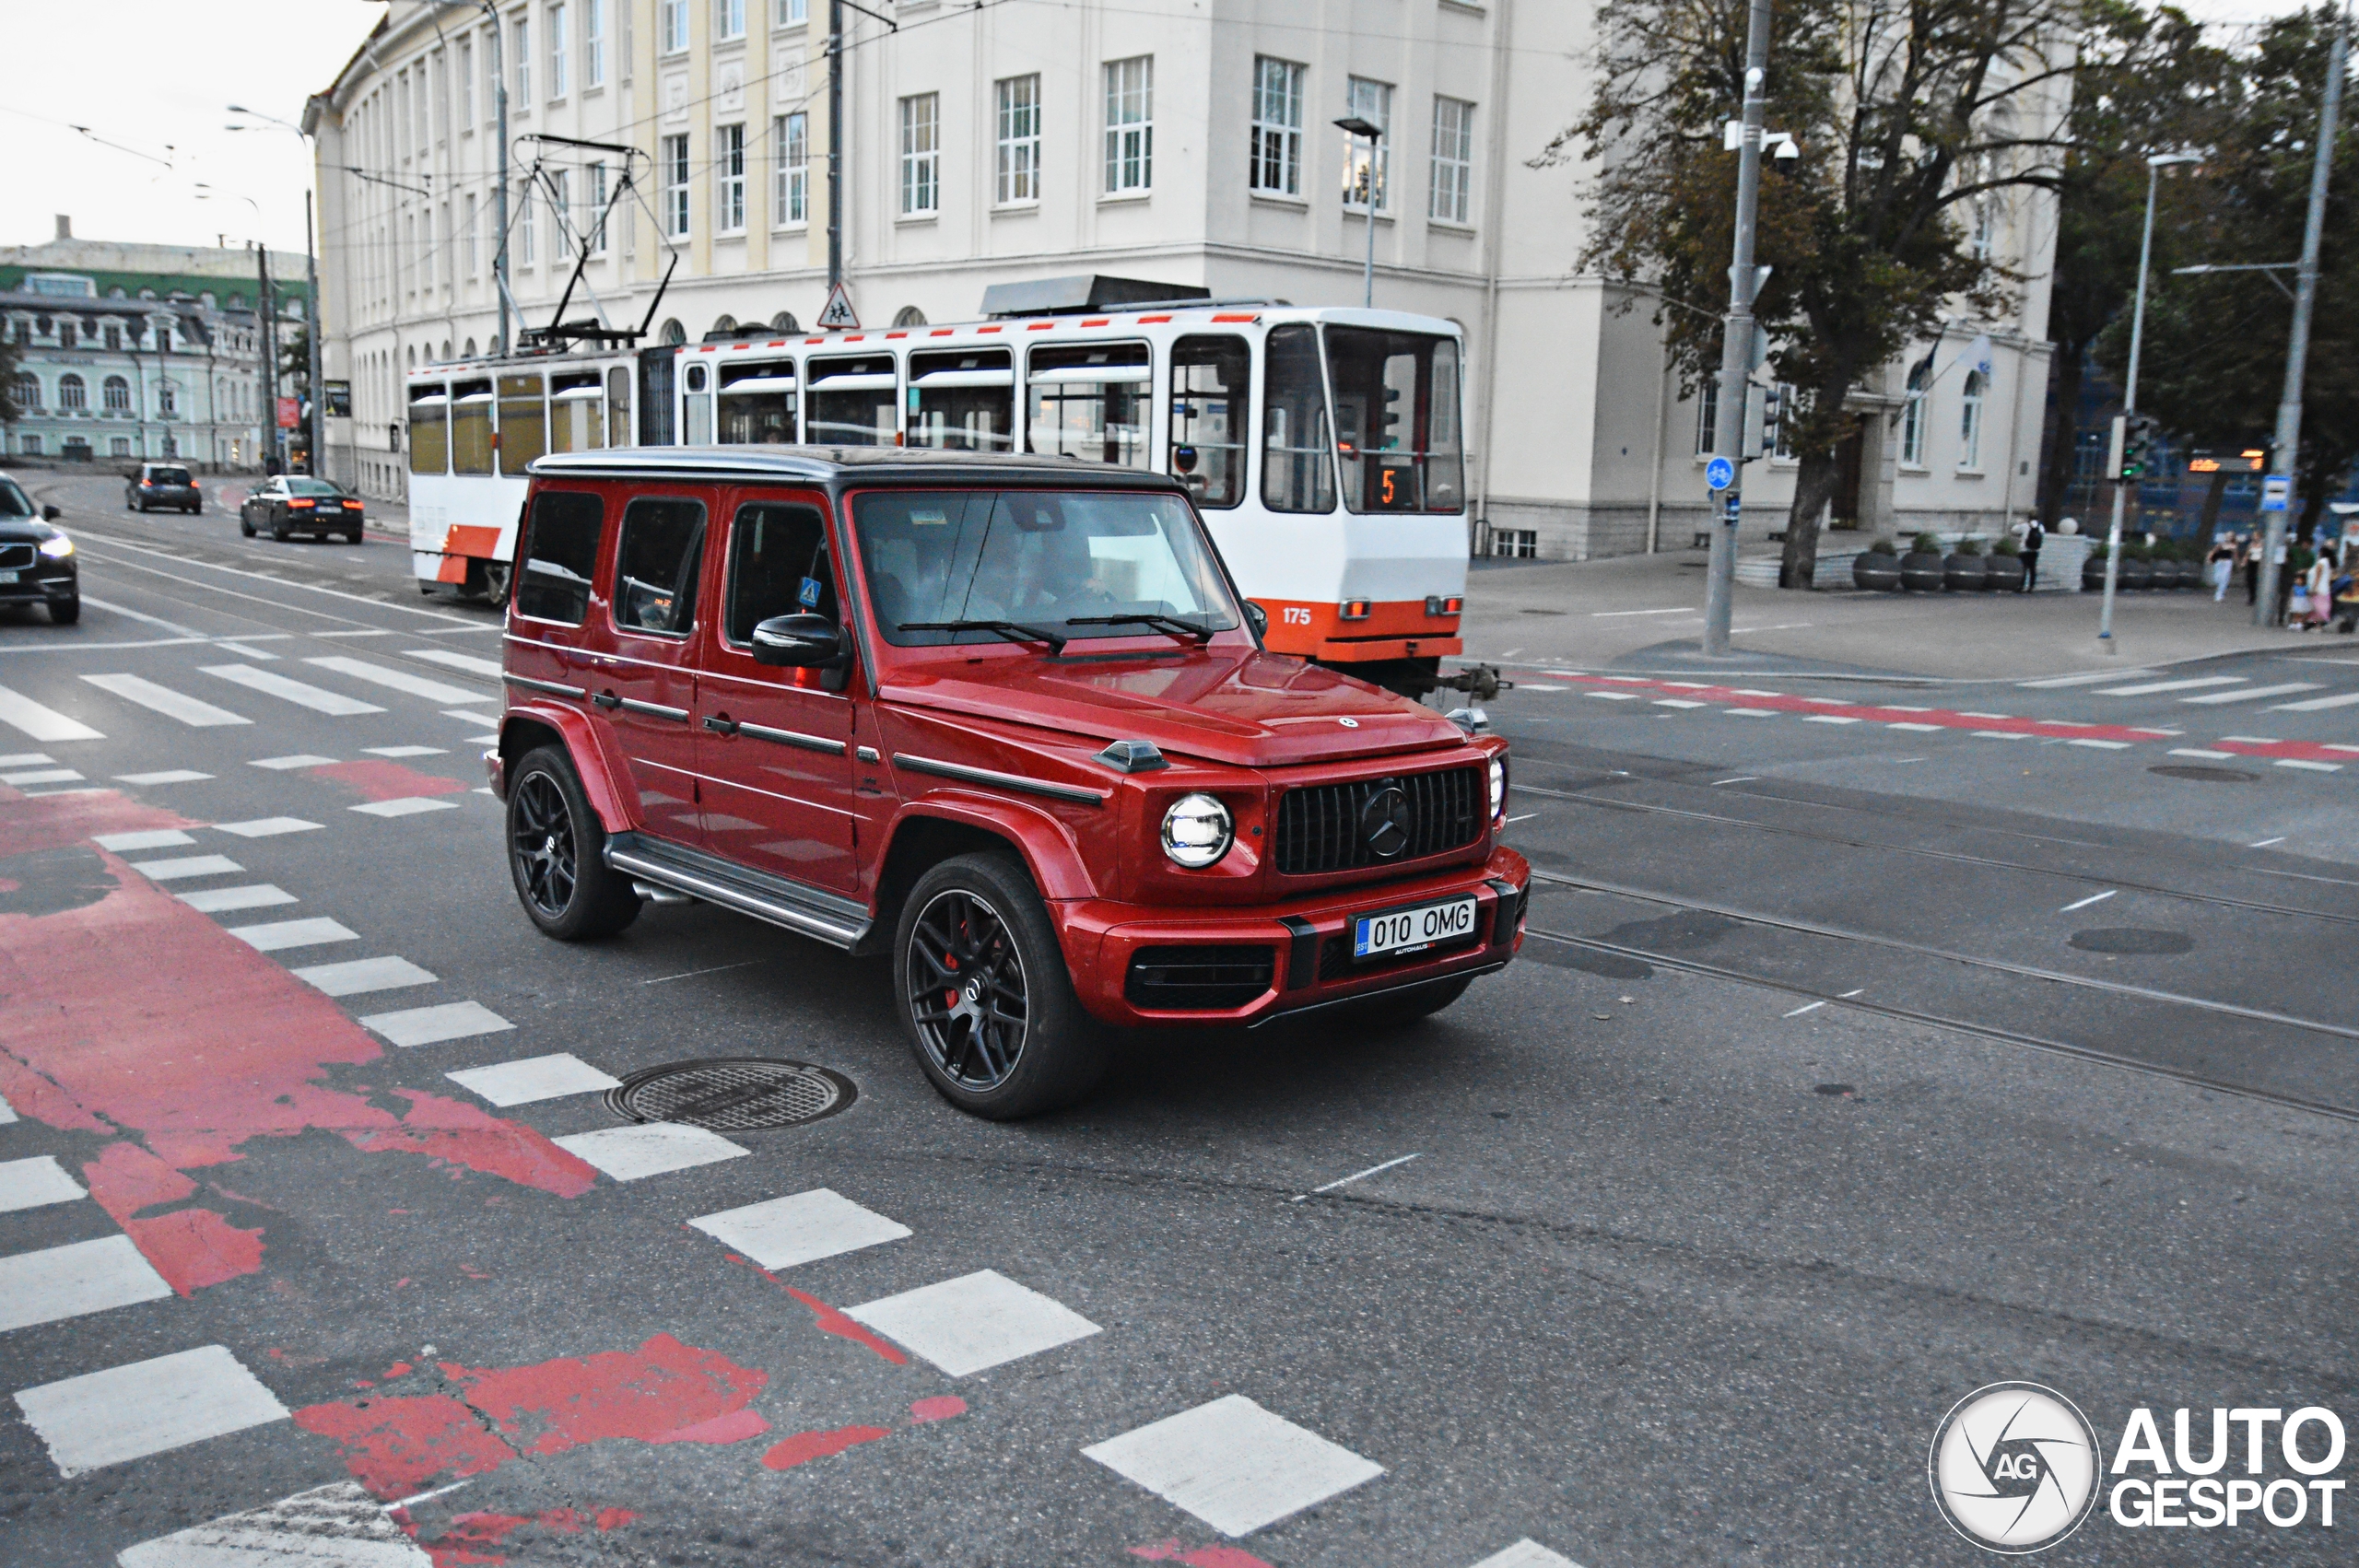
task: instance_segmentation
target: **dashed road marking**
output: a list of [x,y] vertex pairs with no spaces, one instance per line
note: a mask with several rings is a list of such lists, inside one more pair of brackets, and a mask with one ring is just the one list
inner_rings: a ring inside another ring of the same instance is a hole
[[482,693],[430,680],[405,671],[346,656],[318,656],[306,659],[306,663],[441,704],[466,705],[484,701]]
[[84,674],[81,679],[103,690],[194,728],[250,725],[251,720],[134,674],[124,673]]
[[504,673],[501,663],[498,661],[440,649],[405,649],[400,650],[404,656],[418,659],[497,680],[501,679]]
[[2282,757],[2273,759],[2273,766],[2280,767],[2332,773],[2341,771],[2343,764],[2296,758]]
[[1268,1410],[1245,1396],[1233,1394],[1083,1449],[1082,1454],[1232,1538],[1243,1536],[1383,1475],[1384,1468]]
[[382,1036],[396,1047],[416,1047],[514,1029],[514,1024],[475,1001],[467,1000],[364,1016],[357,1021],[363,1026]]
[[2100,689],[2092,695],[2118,696],[2144,696],[2246,684],[2248,678],[2239,676],[2215,676],[2210,677],[2178,679]]
[[781,1270],[908,1237],[913,1234],[907,1226],[869,1210],[826,1188],[694,1218],[689,1225],[753,1259],[766,1269]]
[[217,855],[205,855],[131,863],[133,868],[154,883],[243,872],[243,866],[227,857]]
[[234,823],[215,824],[217,830],[249,838],[264,837],[319,829],[321,824],[289,816],[277,816]]
[[752,1152],[709,1129],[680,1123],[655,1122],[605,1129],[553,1139],[554,1143],[620,1183],[748,1155]]
[[0,686],[0,722],[9,725],[34,741],[42,743],[105,739],[104,733],[9,689]]
[[[118,1568],[431,1568],[432,1560],[389,1515],[389,1509],[358,1483],[346,1480],[302,1492],[264,1507],[229,1515],[129,1547],[117,1556]],[[416,1504],[425,1492],[404,1500]]]
[[2319,689],[2319,683],[2290,682],[2273,685],[2214,693],[2179,699],[2189,705],[2215,705],[2253,700]]
[[218,913],[298,902],[297,897],[271,884],[251,884],[242,886],[199,890],[176,895],[180,901],[201,912]]
[[274,952],[358,939],[358,934],[332,919],[315,918],[230,928],[226,932],[262,952]]
[[205,773],[184,768],[154,772],[116,776],[116,781],[144,787],[209,780],[215,776]]
[[66,1172],[54,1156],[45,1155],[0,1163],[0,1212],[9,1212],[79,1199],[87,1196],[85,1189]]
[[379,956],[293,968],[292,974],[330,997],[342,997],[436,983],[437,976],[399,956]]
[[85,776],[71,768],[37,768],[0,774],[0,783],[15,787],[76,782],[83,781]]
[[1309,1197],[1325,1193],[1414,1161],[1423,1156],[1421,1151],[1391,1159],[1312,1188],[1289,1199],[1290,1202],[1299,1203],[1305,1201]]
[[174,1292],[126,1235],[114,1235],[0,1258],[0,1332],[72,1318],[174,1295]]
[[965,1376],[1097,1335],[1101,1328],[1050,1298],[988,1269],[846,1309],[846,1316],[903,1346],[953,1377]]
[[2090,738],[2072,738],[2064,742],[2068,745],[2095,749],[2117,750],[2129,749],[2130,743]]
[[203,672],[250,690],[271,696],[324,715],[343,717],[385,712],[382,707],[241,663],[203,667]]
[[2237,754],[2207,748],[2174,748],[2167,754],[2173,756],[2222,760],[2234,758]]
[[[1580,1568],[1574,1562],[1526,1538],[1499,1552],[1475,1564],[1472,1568]],[[126,1556],[123,1568],[145,1568],[145,1565],[131,1563]]]
[[2359,691],[2271,706],[2271,711],[2304,712],[2320,711],[2359,704]]
[[120,853],[155,848],[194,845],[195,840],[184,831],[158,829],[124,832],[97,836],[93,841],[110,852]]
[[2015,683],[2018,687],[2024,689],[2055,689],[2088,685],[2113,680],[2135,679],[2158,673],[2155,670],[2132,670],[2095,672]]
[[417,744],[404,744],[361,748],[369,755],[390,758],[400,758],[448,755],[448,748]]
[[250,766],[275,771],[284,771],[333,764],[335,758],[311,754],[297,754],[288,755],[251,760]]
[[347,808],[353,812],[386,818],[393,818],[448,809],[456,809],[456,802],[435,797],[405,797],[362,803]]
[[30,1426],[41,1437],[61,1474],[68,1477],[288,1418],[289,1411],[225,1346],[212,1345],[100,1371],[18,1391],[14,1397]]
[[568,1053],[557,1053],[449,1072],[445,1075],[499,1108],[616,1088],[620,1081]]
[[2073,912],[2110,899],[2116,895],[2118,890],[2107,890],[2063,907],[2059,912],[2063,913]]

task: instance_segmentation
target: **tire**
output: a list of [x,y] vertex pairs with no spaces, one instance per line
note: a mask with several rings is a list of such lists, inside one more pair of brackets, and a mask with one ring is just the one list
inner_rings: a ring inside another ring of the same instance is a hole
[[290,530],[282,522],[274,521],[269,530],[271,538],[276,542],[282,543],[289,542],[291,535]]
[[250,518],[241,513],[240,520],[240,529],[242,536],[248,538],[255,537],[255,530]]
[[1082,1010],[1043,902],[1022,863],[1007,853],[978,853],[953,858],[931,869],[903,903],[893,948],[896,1006],[921,1069],[942,1097],[967,1113],[992,1120],[1012,1120],[1062,1107],[1087,1094],[1103,1071],[1108,1049],[1102,1028]]
[[347,531],[343,536],[346,543],[355,545],[360,545],[363,542],[363,532],[358,530]]
[[69,600],[49,602],[47,608],[51,621],[55,625],[65,626],[76,624],[80,619],[81,603],[77,594]]
[[528,917],[546,935],[569,942],[619,933],[638,917],[641,905],[628,878],[608,868],[602,858],[606,835],[588,803],[570,759],[558,746],[544,746],[527,755],[510,782],[505,837],[512,880]]
[[1386,993],[1329,1010],[1331,1013],[1341,1014],[1354,1026],[1366,1033],[1383,1033],[1412,1025],[1455,1004],[1471,986],[1473,976],[1461,976],[1448,980],[1400,991]]

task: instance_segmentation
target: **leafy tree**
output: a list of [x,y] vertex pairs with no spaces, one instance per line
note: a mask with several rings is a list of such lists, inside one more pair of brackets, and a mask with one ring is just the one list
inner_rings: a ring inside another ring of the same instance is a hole
[[21,419],[24,411],[16,399],[16,381],[21,361],[20,348],[12,336],[0,334],[0,425],[13,426]]
[[[2294,262],[2301,253],[2319,108],[2334,22],[2330,8],[2283,17],[2265,26],[2219,97],[2197,205],[2178,215],[2177,249],[2187,263],[2243,264]],[[2161,277],[2150,286],[2139,392],[2140,407],[2201,445],[2242,448],[2269,444],[2283,388],[2293,308],[2287,294],[2262,280],[2273,275],[2290,290],[2295,279],[2291,267],[2271,275],[2246,272]],[[2350,181],[2359,134],[2347,112],[2338,134],[2335,161],[2340,174],[2330,189],[2304,392],[2304,418],[2295,482],[2303,499],[2297,535],[2311,538],[2325,503],[2340,487],[2359,451],[2359,206]],[[2097,338],[2097,359],[2117,380],[2125,374],[2130,325],[2124,312]]]

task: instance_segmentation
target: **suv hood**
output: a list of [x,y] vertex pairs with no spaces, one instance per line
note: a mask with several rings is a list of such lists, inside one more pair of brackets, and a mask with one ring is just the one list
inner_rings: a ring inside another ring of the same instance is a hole
[[1209,649],[1174,657],[1003,658],[898,671],[882,694],[886,701],[1038,726],[1094,740],[1144,739],[1167,752],[1251,768],[1457,746],[1467,739],[1458,726],[1429,708],[1320,666],[1256,650]]

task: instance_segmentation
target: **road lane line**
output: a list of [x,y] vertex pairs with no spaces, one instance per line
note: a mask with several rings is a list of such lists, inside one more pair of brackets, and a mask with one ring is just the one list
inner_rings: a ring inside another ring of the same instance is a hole
[[2064,907],[2058,912],[2073,912],[2109,899],[2115,896],[2118,890],[2108,890],[2089,896]]
[[203,672],[241,686],[294,703],[308,709],[332,716],[349,716],[384,712],[381,707],[272,673],[240,664],[203,667]]
[[0,723],[6,723],[39,743],[105,739],[103,733],[7,688],[0,686]]
[[19,1390],[14,1398],[62,1475],[68,1477],[288,1418],[289,1411],[225,1346],[210,1345]]
[[2344,765],[2341,764],[2294,758],[2278,758],[2273,761],[2274,766],[2325,772],[2339,772]]
[[1816,1010],[1825,1005],[1825,1000],[1806,1003],[1782,1015],[1785,1019],[1802,1015]]
[[2154,670],[2131,670],[2088,673],[2015,683],[2020,689],[2053,689],[2089,685],[2110,680],[2134,679],[2159,673]]
[[116,776],[116,781],[143,787],[210,780],[214,775],[188,769],[173,769],[156,772]]
[[298,754],[288,755],[251,760],[250,766],[277,771],[289,770],[333,764],[337,759],[311,754]]
[[204,855],[147,861],[132,862],[132,869],[139,872],[153,883],[208,876],[242,873],[244,867],[221,855]]
[[276,816],[234,823],[215,824],[217,830],[243,837],[253,838],[319,829],[322,824],[288,816]]
[[2199,678],[2189,678],[2099,689],[2091,695],[2116,696],[2131,696],[2246,684],[2248,677],[2216,676]]
[[2173,756],[2224,760],[2235,758],[2238,754],[2217,750],[2201,748],[2174,748],[2167,754]]
[[2204,696],[2181,698],[2182,703],[2193,705],[2214,705],[2247,701],[2318,689],[2320,683],[2293,682],[2273,685],[2208,694]]
[[399,670],[347,656],[320,656],[305,659],[306,663],[441,704],[467,705],[485,701],[484,695],[478,691],[455,687]]
[[513,1029],[515,1025],[475,1001],[467,1000],[359,1017],[358,1023],[401,1047],[416,1047]]
[[2336,708],[2359,703],[2359,691],[2271,706],[2270,711],[2309,712]]
[[126,1305],[170,1297],[175,1293],[126,1235],[118,1235],[0,1258],[0,1332],[77,1317]]
[[1390,1160],[1316,1188],[1292,1198],[1289,1201],[1297,1203],[1306,1200],[1308,1197],[1326,1192],[1414,1160],[1423,1154],[1419,1152]]
[[439,977],[405,959],[395,956],[381,956],[293,968],[290,973],[330,997],[341,997],[435,983]]
[[229,928],[226,932],[264,953],[358,939],[358,934],[331,919],[316,918]]
[[251,720],[131,673],[83,674],[83,680],[124,699],[151,709],[191,727],[214,727],[249,724]]
[[448,809],[456,809],[456,802],[444,799],[433,797],[405,797],[359,804],[347,808],[354,812],[386,818],[393,818]]
[[296,897],[271,884],[250,884],[237,887],[205,889],[176,895],[181,902],[200,912],[218,913],[298,902]]
[[93,841],[102,848],[115,854],[147,849],[194,845],[195,841],[189,834],[177,830],[155,829],[133,831],[96,836]]
[[498,661],[440,649],[405,649],[398,650],[404,656],[426,661],[465,672],[478,674],[496,681],[503,677],[504,673],[501,663]]

